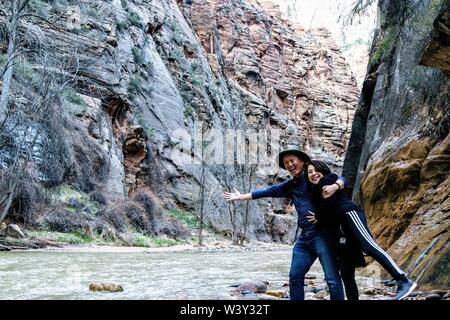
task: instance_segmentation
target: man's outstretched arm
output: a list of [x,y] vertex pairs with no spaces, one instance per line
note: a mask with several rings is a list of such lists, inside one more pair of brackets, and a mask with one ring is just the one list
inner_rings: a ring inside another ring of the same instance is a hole
[[243,194],[241,194],[238,190],[237,192],[236,188],[234,193],[224,192],[224,199],[227,201],[244,201],[253,200],[251,193]]
[[253,192],[245,194],[240,194],[240,192],[235,189],[235,193],[224,192],[224,199],[227,201],[235,201],[250,200],[254,200],[266,197],[273,197],[277,198],[284,197],[289,197],[288,191],[290,186],[290,180],[284,182],[261,189],[254,190]]

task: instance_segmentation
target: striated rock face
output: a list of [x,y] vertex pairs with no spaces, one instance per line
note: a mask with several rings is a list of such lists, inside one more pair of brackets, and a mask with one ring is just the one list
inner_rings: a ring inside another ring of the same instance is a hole
[[[152,196],[152,204],[164,209],[178,208],[198,214],[202,184],[206,187],[204,209],[206,223],[226,234],[242,226],[246,204],[237,204],[235,214],[223,200],[222,191],[235,187],[243,192],[279,180],[281,175],[274,160],[279,149],[271,148],[267,159],[254,166],[237,164],[232,153],[226,150],[224,159],[216,161],[223,148],[236,140],[235,148],[245,146],[245,137],[251,150],[240,155],[246,164],[279,138],[281,142],[296,140],[311,155],[326,161],[340,172],[358,95],[356,84],[348,67],[328,32],[324,30],[306,31],[281,19],[279,8],[267,1],[207,1],[142,0],[138,1],[79,1],[79,12],[53,25],[41,24],[37,21],[24,23],[24,30],[39,34],[40,47],[59,48],[53,51],[57,58],[71,54],[77,59],[76,82],[70,82],[70,95],[63,95],[54,106],[64,123],[55,135],[50,127],[42,128],[42,140],[51,145],[58,141],[65,141],[59,153],[64,161],[54,161],[53,168],[58,168],[59,175],[52,180],[51,187],[57,189],[66,184],[88,196],[100,206],[99,217],[116,217],[121,208],[139,206],[139,212],[145,209],[139,204],[128,204],[141,191]],[[295,214],[284,202],[259,201],[250,203],[247,235],[261,240],[289,242],[295,230]],[[65,9],[44,1],[38,9],[41,14],[53,19]],[[49,170],[37,173],[36,186],[43,182],[53,171]],[[198,145],[209,157],[191,160],[191,148],[197,157]],[[191,140],[199,131],[209,144]],[[20,85],[16,87],[12,105],[18,102]],[[41,150],[44,155],[55,152],[44,144]],[[272,132],[258,141],[256,136],[262,132]],[[102,230],[110,231],[114,227],[111,221]],[[31,64],[39,65],[39,61],[24,57]],[[238,130],[246,130],[248,134],[238,137]],[[146,225],[144,229],[153,234],[155,229]]]
[[352,120],[358,91],[351,73],[329,32],[324,29],[319,29],[306,32],[301,27],[281,19],[279,7],[268,1],[248,1],[246,6],[234,1],[200,1],[184,7],[186,14],[199,37],[215,77],[225,76],[232,91],[240,96],[240,111],[246,115],[250,127],[260,127],[265,121],[271,127],[280,129],[293,128],[292,135],[298,136],[303,148],[314,157],[319,157],[338,168],[342,167],[343,151],[347,142],[348,128]]
[[[343,172],[354,184],[353,197],[361,203],[367,215],[370,227],[379,244],[389,252],[397,263],[424,287],[449,287],[450,254],[449,250],[450,204],[450,111],[449,77],[445,66],[450,57],[445,51],[430,50],[430,45],[437,42],[436,36],[443,28],[442,20],[449,14],[448,1],[424,1],[419,6],[404,2],[380,1],[381,23],[380,29],[375,38],[359,108],[356,113]],[[420,66],[420,62],[433,68]]]

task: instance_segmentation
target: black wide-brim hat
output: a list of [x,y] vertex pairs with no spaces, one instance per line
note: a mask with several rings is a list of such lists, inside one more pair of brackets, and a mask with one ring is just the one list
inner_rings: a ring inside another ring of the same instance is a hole
[[309,156],[307,154],[300,150],[298,149],[293,148],[289,149],[286,149],[279,153],[278,158],[279,165],[281,168],[286,170],[283,161],[284,156],[289,155],[294,155],[305,162],[310,162],[311,160]]

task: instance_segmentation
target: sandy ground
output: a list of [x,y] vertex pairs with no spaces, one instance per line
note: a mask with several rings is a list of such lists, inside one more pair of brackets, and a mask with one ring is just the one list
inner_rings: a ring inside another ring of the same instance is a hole
[[291,246],[284,244],[278,244],[259,242],[256,241],[249,244],[245,244],[245,246],[233,245],[231,241],[222,240],[220,241],[208,242],[201,246],[194,244],[185,244],[163,247],[145,247],[121,246],[99,245],[92,244],[84,245],[65,245],[62,247],[50,247],[39,249],[29,249],[35,251],[71,252],[89,252],[122,253],[147,252],[170,252],[193,251],[210,251],[221,250],[225,251],[264,250],[290,250]]

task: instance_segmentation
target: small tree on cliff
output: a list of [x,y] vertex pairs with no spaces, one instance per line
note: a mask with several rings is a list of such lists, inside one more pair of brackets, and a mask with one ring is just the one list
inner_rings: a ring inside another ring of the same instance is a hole
[[20,43],[18,35],[19,29],[19,24],[26,10],[25,9],[30,0],[12,0],[8,1],[1,1],[2,7],[7,8],[6,3],[9,3],[9,14],[4,10],[0,10],[1,15],[6,18],[6,24],[8,43],[7,56],[6,63],[1,73],[2,85],[2,92],[0,98],[0,123],[3,122],[6,116],[7,105],[9,97],[10,89],[13,73],[14,66],[16,58],[19,54]]
[[[20,23],[31,22],[25,20],[35,18],[44,23],[51,23],[43,17],[35,15],[28,5],[32,2],[27,0],[6,1],[10,6],[3,6],[7,11],[1,11],[2,16],[6,16],[7,33],[4,38],[8,40],[8,49],[5,64],[0,72],[3,84],[1,96],[0,117],[0,222],[4,220],[10,210],[19,186],[30,184],[29,178],[36,172],[36,166],[43,167],[47,166],[42,161],[42,155],[38,154],[38,144],[42,144],[45,134],[45,122],[53,128],[62,124],[58,121],[62,112],[60,108],[66,87],[75,80],[79,67],[76,43],[68,44],[62,44],[44,36],[44,32],[38,24],[30,24],[19,33]],[[8,110],[8,102],[14,97],[11,106]],[[41,158],[39,164],[31,160]]]
[[[244,190],[244,192],[248,192],[252,191],[254,174],[256,165],[251,164],[247,166],[241,166],[242,174],[241,173],[242,185],[242,190]],[[243,226],[243,230],[240,235],[239,242],[240,245],[244,245],[244,241],[246,240],[249,242],[247,238],[247,230],[250,223],[249,214],[249,206],[250,202],[246,200],[244,212]],[[248,179],[248,184],[246,183],[245,179]]]
[[30,6],[33,1],[31,0],[0,0],[0,23],[5,22],[6,32],[0,39],[1,42],[3,37],[8,41],[5,65],[0,70],[0,78],[2,82],[2,89],[0,97],[0,124],[3,123],[7,115],[7,110],[14,70],[16,64],[21,55],[31,51],[30,49],[26,48],[26,39],[20,36],[20,28],[23,22],[30,22],[39,20],[52,26],[66,14],[66,10],[52,21],[47,20],[44,16],[38,14]]

